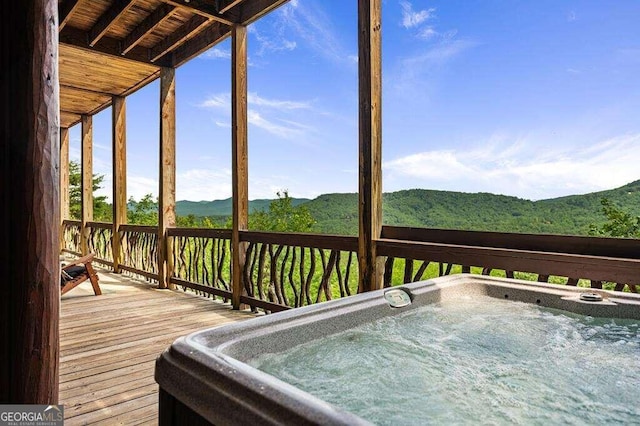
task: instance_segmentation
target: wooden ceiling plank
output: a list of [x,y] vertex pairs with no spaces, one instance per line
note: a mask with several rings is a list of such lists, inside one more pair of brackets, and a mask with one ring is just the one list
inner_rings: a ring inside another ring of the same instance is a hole
[[153,12],[129,34],[125,38],[122,45],[122,54],[125,55],[139,43],[144,39],[144,37],[154,30],[158,26],[171,16],[178,8],[167,4],[163,4]]
[[203,0],[160,0],[163,2],[170,5],[186,9],[198,15],[229,25],[233,25],[237,20],[238,15],[232,14],[219,14],[216,7]]
[[239,23],[246,25],[251,23],[275,9],[288,2],[290,0],[254,0],[250,2],[243,3],[240,8],[241,9],[239,19]]
[[219,9],[218,12],[222,14],[228,11],[244,1],[245,0],[220,0],[218,5]]
[[102,37],[99,43],[93,47],[89,46],[88,39],[88,33],[73,27],[67,26],[59,35],[59,43],[68,45],[98,53],[113,56],[151,65],[158,66],[166,66],[160,62],[153,63],[150,59],[150,50],[139,46],[132,49],[125,55],[121,55],[121,41],[108,37]]
[[65,27],[74,11],[82,0],[65,0],[59,7],[59,32]]
[[89,89],[84,87],[80,87],[68,84],[60,84],[60,90],[69,89],[81,91],[92,94],[104,96],[110,96],[117,95],[116,93],[112,93],[94,90]]
[[89,32],[89,46],[92,47],[103,37],[114,23],[125,13],[130,9],[134,2],[134,0],[116,0],[106,12],[104,12],[93,26]]
[[178,29],[157,44],[152,48],[150,57],[152,63],[165,55],[169,52],[177,47],[191,37],[197,32],[206,24],[210,22],[209,19],[199,15],[194,15],[191,19],[184,24]]
[[217,22],[214,22],[201,33],[191,39],[173,51],[172,56],[172,66],[177,67],[183,64],[199,54],[225,39],[230,35],[231,27],[225,25]]

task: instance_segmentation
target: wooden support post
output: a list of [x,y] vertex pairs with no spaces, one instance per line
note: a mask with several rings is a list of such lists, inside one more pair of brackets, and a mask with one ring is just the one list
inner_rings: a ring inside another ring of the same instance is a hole
[[381,147],[382,141],[381,116],[381,0],[358,0],[359,88],[359,252],[359,292],[382,288],[382,279],[384,267],[384,259],[377,257],[376,240],[380,238],[382,226],[382,192]]
[[244,290],[242,279],[246,254],[246,243],[240,243],[240,230],[248,230],[248,140],[247,95],[247,26],[237,25],[232,28],[232,101],[232,213],[232,238],[231,242],[233,262],[232,273],[232,302],[234,309],[240,309],[240,297]]
[[64,234],[62,224],[65,220],[70,218],[70,205],[69,182],[69,128],[61,128],[60,131],[60,220],[61,227],[60,238],[60,251],[65,247]]
[[120,269],[119,266],[123,259],[121,249],[119,230],[120,225],[127,223],[126,158],[126,98],[121,96],[113,96],[112,101],[112,184],[112,214],[113,218],[112,239],[113,266],[114,272],[119,273]]
[[3,136],[0,145],[0,190],[3,231],[0,243],[3,256],[0,268],[0,404],[56,404],[58,400],[58,382],[60,278],[59,247],[60,220],[59,161],[60,157],[57,23],[58,0],[22,0],[11,4],[11,10],[2,14],[0,28],[3,61],[2,78],[0,82],[1,115]]
[[169,282],[172,272],[170,268],[170,258],[172,254],[169,250],[167,228],[175,226],[175,122],[176,118],[175,97],[175,68],[162,68],[160,82],[160,139],[159,172],[158,235],[158,260],[159,288],[163,289],[172,288]]
[[82,255],[89,254],[88,242],[89,238],[89,229],[86,223],[93,220],[93,148],[93,129],[92,116],[88,115],[82,115],[81,122],[81,182],[81,247]]

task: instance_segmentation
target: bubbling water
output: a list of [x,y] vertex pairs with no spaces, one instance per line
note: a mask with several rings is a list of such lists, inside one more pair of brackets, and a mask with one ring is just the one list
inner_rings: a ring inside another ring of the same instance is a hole
[[296,346],[285,352],[257,357],[249,364],[282,380],[377,424],[591,424],[598,425],[611,423],[630,424],[640,422],[640,405],[637,400],[640,383],[640,327],[638,321],[591,318],[520,303],[475,296],[425,306],[315,341]]

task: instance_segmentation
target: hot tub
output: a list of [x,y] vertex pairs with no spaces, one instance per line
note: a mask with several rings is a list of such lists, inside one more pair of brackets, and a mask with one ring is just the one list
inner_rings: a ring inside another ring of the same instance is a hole
[[640,406],[635,399],[640,385],[640,296],[507,279],[462,274],[404,285],[271,315],[195,333],[179,339],[157,359],[155,377],[160,386],[159,424],[336,424],[353,425],[360,424],[527,423],[563,423],[600,424],[607,422],[627,423],[640,418]]

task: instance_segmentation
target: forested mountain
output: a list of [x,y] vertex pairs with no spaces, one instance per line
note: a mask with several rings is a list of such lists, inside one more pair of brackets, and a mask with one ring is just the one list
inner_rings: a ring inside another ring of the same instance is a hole
[[[193,215],[198,217],[213,216],[211,217],[227,216],[231,216],[232,206],[232,198],[222,200],[206,201],[197,202],[184,200],[176,202],[176,215],[183,216]],[[267,199],[259,199],[249,201],[249,212],[253,213],[254,211],[267,210],[270,204],[273,200]],[[293,207],[309,201],[309,199],[299,198],[291,198]]]
[[[640,180],[621,187],[610,190],[581,195],[577,195],[545,200],[533,201],[507,196],[484,193],[469,193],[415,189],[383,194],[383,224],[388,225],[397,225],[474,230],[535,233],[550,233],[584,235],[588,234],[590,225],[600,225],[606,221],[602,213],[601,199],[607,198],[615,205],[634,215],[640,215]],[[358,212],[357,205],[357,194],[324,194],[312,200],[294,199],[296,205],[302,204],[306,206],[316,221],[313,232],[357,235]],[[229,216],[231,211],[230,199],[211,202],[178,202],[177,211],[179,215],[193,214],[197,216]],[[271,200],[257,200],[251,202],[250,209],[267,209]]]

